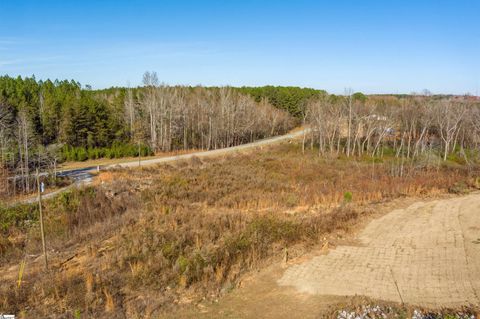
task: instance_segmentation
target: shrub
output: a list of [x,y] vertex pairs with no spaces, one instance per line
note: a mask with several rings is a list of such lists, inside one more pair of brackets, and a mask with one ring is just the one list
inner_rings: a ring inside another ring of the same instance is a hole
[[130,144],[115,143],[110,147],[91,147],[87,148],[81,147],[65,146],[62,150],[62,156],[61,156],[64,161],[81,161],[98,159],[103,158],[111,158],[109,159],[128,157],[136,157],[140,154],[142,156],[149,156],[154,154],[150,147],[142,144],[139,149],[138,145]]
[[344,193],[343,198],[344,203],[350,203],[352,201],[353,197],[352,193],[347,191],[347,192]]
[[461,181],[460,181],[451,186],[448,190],[450,193],[457,194],[464,194],[468,193],[469,189],[468,185],[465,182]]
[[82,147],[78,147],[76,151],[76,161],[84,161],[88,159],[88,155],[86,149]]
[[31,222],[38,221],[38,206],[34,204],[29,205],[19,205],[11,207],[0,207],[0,231],[6,235],[10,229],[11,230],[14,228],[25,228]]

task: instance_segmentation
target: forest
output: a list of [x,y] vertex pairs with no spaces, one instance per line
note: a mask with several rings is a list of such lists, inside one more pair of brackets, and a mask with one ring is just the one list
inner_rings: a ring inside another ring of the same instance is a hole
[[229,87],[203,87],[169,86],[161,84],[155,72],[146,72],[143,77],[143,86],[134,88],[113,88],[102,90],[94,90],[75,81],[38,81],[33,77],[22,78],[0,77],[0,155],[3,175],[21,175],[24,182],[19,187],[28,191],[29,177],[34,168],[52,169],[61,161],[80,161],[105,157],[142,156],[177,150],[200,149],[208,150],[232,146],[283,133],[293,128],[297,121],[286,111],[271,105],[266,96],[256,99],[240,90]]
[[479,159],[480,141],[480,101],[477,97],[463,96],[451,97],[422,95],[418,96],[411,95],[402,97],[388,96],[368,96],[348,93],[341,97],[324,94],[309,101],[305,106],[304,121],[310,124],[312,130],[310,135],[304,137],[303,145],[317,146],[320,155],[324,155],[367,156],[381,158],[385,155],[395,156],[403,161],[417,159],[439,159],[445,161],[449,159],[464,164],[468,164]]

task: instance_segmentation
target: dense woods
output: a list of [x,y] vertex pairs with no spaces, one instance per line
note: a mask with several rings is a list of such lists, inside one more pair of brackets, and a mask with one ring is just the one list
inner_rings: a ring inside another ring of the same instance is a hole
[[[0,77],[0,155],[2,166],[2,175],[22,175],[20,189],[28,191],[32,169],[37,167],[54,169],[57,162],[64,160],[82,160],[109,157],[135,156],[182,149],[213,149],[232,146],[283,133],[294,127],[294,120],[288,113],[272,106],[265,97],[256,101],[249,95],[231,87],[210,88],[200,87],[168,86],[160,83],[156,73],[145,72],[142,88],[115,88],[94,91],[74,81],[38,81],[34,78],[13,78],[6,76]],[[4,177],[2,190],[8,189]]]
[[475,97],[411,96],[372,96],[366,97],[361,94],[347,94],[343,96],[336,96],[324,94],[308,101],[306,109],[305,118],[312,128],[311,134],[304,140],[304,144],[317,145],[320,154],[344,154],[348,157],[365,155],[379,157],[388,154],[399,158],[410,159],[429,155],[436,156],[444,160],[451,158],[466,163],[478,157],[480,142],[480,101]]

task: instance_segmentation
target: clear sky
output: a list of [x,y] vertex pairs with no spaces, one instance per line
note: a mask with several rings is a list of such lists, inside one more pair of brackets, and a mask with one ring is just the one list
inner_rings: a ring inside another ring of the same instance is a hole
[[385,0],[381,1],[363,0],[352,1],[264,0],[130,1],[116,0],[78,1],[0,0],[0,74],[28,76],[33,74],[39,79],[74,79],[97,88],[113,86],[139,85],[144,70],[156,70],[160,80],[168,84],[209,85],[291,85],[321,88],[338,94],[348,88],[369,93],[408,93],[428,89],[435,93],[477,94],[480,88],[480,0]]

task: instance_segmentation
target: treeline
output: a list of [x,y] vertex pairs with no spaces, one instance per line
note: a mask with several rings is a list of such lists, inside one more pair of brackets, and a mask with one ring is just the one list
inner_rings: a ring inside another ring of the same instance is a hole
[[0,77],[0,156],[3,175],[22,175],[20,187],[28,191],[32,168],[37,167],[51,168],[63,160],[83,160],[104,157],[115,157],[147,155],[160,151],[169,151],[181,149],[213,149],[232,146],[283,133],[292,128],[296,122],[288,113],[271,105],[265,97],[257,101],[249,95],[231,87],[210,88],[200,87],[168,86],[160,83],[156,74],[147,72],[144,76],[142,88],[113,88],[95,91],[74,81],[38,81],[33,77],[22,78]]
[[361,156],[366,155],[380,157],[387,153],[401,159],[411,159],[426,155],[435,155],[444,160],[460,156],[463,162],[478,158],[480,148],[480,102],[477,98],[463,97],[452,97],[408,96],[404,97],[384,96],[376,96],[366,97],[361,94],[348,94],[344,96],[336,96],[324,94],[310,100],[307,104],[306,113],[306,121],[311,125],[312,131],[305,139],[303,144],[317,145],[321,154],[343,154],[347,156]]
[[107,158],[111,159],[116,158],[146,156],[154,155],[153,151],[149,146],[140,144],[136,145],[132,144],[115,143],[110,147],[99,147],[91,148],[68,146],[64,146],[61,151],[61,158],[67,161],[78,161],[93,160],[103,158]]
[[294,127],[294,122],[289,114],[272,106],[266,99],[256,102],[249,96],[229,87],[212,88],[194,87],[166,86],[159,83],[156,73],[146,72],[143,78],[143,88],[136,90],[127,89],[124,101],[126,121],[128,125],[129,136],[133,139],[147,139],[154,150],[169,151],[176,149],[187,149],[191,148],[208,149],[214,149],[232,146],[283,133]]
[[250,95],[259,103],[262,99],[267,99],[269,103],[280,109],[284,110],[298,118],[302,118],[306,104],[310,99],[324,95],[327,91],[308,88],[273,86],[264,86],[262,87],[244,87],[238,88],[239,91]]
[[127,136],[122,124],[120,103],[110,103],[106,100],[99,98],[95,92],[83,89],[78,82],[70,81],[38,81],[34,78],[13,78],[5,76],[0,78],[0,101],[3,114],[11,120],[4,120],[5,123],[19,122],[23,127],[31,144],[46,145],[61,143],[76,146],[94,147],[98,146],[102,147],[110,145],[114,140],[122,141]]

